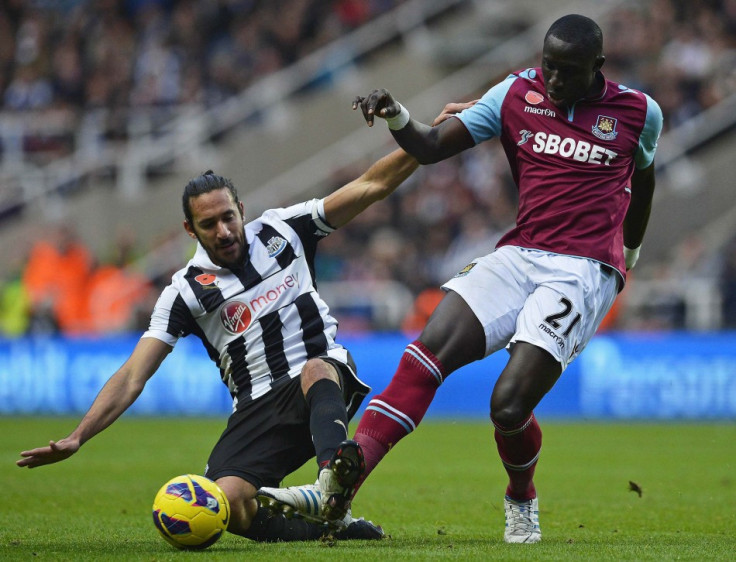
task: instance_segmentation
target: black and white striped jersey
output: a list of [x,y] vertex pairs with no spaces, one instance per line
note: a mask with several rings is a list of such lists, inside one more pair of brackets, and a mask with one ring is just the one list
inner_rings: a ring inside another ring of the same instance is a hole
[[213,265],[201,244],[187,265],[172,276],[171,284],[164,289],[153,311],[149,329],[141,336],[160,339],[173,347],[179,338],[192,334],[200,337],[234,399],[233,409],[268,392],[279,383],[298,376],[307,359],[325,354],[347,364],[348,352],[335,342],[337,322],[316,290],[314,263],[317,242],[334,230],[325,220],[323,201],[315,199],[286,208],[270,210],[244,226],[248,258],[241,271],[236,271]]

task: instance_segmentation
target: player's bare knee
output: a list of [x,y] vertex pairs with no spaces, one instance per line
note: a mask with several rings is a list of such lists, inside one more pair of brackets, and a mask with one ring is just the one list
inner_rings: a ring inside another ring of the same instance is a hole
[[233,533],[240,534],[248,528],[257,510],[258,505],[255,499],[256,489],[253,485],[236,476],[228,476],[217,479],[217,483],[224,492],[230,506],[231,515],[228,527],[228,531]]
[[515,427],[528,419],[532,412],[526,408],[517,403],[509,402],[495,402],[491,400],[491,419],[498,425],[504,427]]
[[329,363],[319,358],[314,358],[307,361],[302,369],[300,378],[301,380],[301,389],[305,396],[313,384],[322,379],[329,379],[339,385],[339,378],[336,369]]

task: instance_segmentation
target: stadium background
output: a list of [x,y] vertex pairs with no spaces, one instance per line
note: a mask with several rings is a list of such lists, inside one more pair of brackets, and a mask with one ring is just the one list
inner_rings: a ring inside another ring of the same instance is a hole
[[[607,77],[650,93],[664,109],[665,127],[658,154],[658,182],[654,210],[641,261],[604,328],[538,410],[547,417],[690,419],[736,419],[736,201],[733,196],[736,86],[736,2],[732,0],[571,1],[537,2],[529,0],[222,1],[68,0],[60,2],[14,0],[0,7],[0,260],[0,414],[63,414],[84,412],[103,383],[130,352],[160,289],[193,252],[190,241],[182,235],[180,197],[186,180],[209,168],[235,180],[252,218],[268,207],[323,195],[355,176],[394,145],[387,131],[368,130],[349,105],[355,95],[386,86],[420,119],[432,119],[447,101],[474,98],[511,70],[536,65],[543,32],[558,15],[577,11],[598,19],[604,31]],[[321,289],[340,322],[342,341],[355,355],[363,378],[378,390],[385,385],[404,346],[436,300],[436,286],[493,244],[513,219],[514,190],[498,143],[486,143],[455,159],[421,170],[390,198],[323,242],[317,271]],[[220,415],[230,410],[226,392],[198,340],[182,340],[130,413],[149,415]],[[487,414],[487,396],[505,357],[501,354],[450,377],[429,415],[481,417]]]

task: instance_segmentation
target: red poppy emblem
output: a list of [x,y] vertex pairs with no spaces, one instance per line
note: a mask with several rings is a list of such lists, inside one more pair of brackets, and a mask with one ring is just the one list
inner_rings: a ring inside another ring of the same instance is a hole
[[195,277],[195,281],[204,286],[210,285],[214,283],[216,279],[216,275],[204,273],[199,275]]
[[525,101],[533,105],[536,105],[544,101],[544,96],[538,92],[529,90],[525,96]]

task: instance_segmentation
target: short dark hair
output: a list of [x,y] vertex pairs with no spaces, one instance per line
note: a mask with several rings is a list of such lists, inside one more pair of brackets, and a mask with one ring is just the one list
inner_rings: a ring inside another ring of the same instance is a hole
[[235,204],[239,207],[239,199],[237,191],[231,180],[222,176],[215,174],[212,170],[208,170],[203,174],[190,180],[184,189],[182,200],[183,211],[186,219],[189,224],[193,224],[193,220],[190,203],[191,198],[219,189],[228,188]]
[[597,55],[602,54],[603,46],[603,38],[601,29],[596,22],[585,16],[577,14],[571,14],[562,17],[555,21],[550,27],[545,36],[545,42],[548,37],[552,36],[564,42],[577,44],[587,50],[591,51]]

